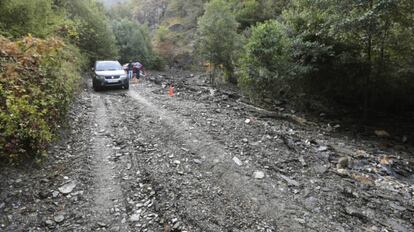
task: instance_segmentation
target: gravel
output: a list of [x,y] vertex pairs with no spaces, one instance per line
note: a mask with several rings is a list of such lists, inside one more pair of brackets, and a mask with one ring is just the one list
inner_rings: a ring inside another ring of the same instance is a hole
[[[321,122],[311,123],[307,120],[290,120],[285,114],[282,118],[263,116],[263,110],[247,105],[236,91],[212,89],[204,83],[205,76],[173,70],[167,73],[147,75],[154,82],[146,81],[131,85],[130,90],[111,90],[95,93],[87,86],[79,95],[68,116],[68,127],[62,130],[62,138],[50,147],[47,160],[42,163],[26,163],[19,167],[3,167],[0,172],[0,231],[94,231],[98,230],[117,231],[235,231],[414,231],[414,194],[413,147],[390,140],[392,146],[381,146],[384,137],[356,137],[351,134],[336,132]],[[162,88],[161,83],[168,84],[174,80],[176,96],[168,97],[168,89]]]

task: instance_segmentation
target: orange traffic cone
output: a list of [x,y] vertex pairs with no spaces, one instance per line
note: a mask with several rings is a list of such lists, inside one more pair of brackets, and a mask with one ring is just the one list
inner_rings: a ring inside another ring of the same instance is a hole
[[169,88],[168,95],[168,96],[173,97],[174,95],[174,88],[172,84],[171,84]]

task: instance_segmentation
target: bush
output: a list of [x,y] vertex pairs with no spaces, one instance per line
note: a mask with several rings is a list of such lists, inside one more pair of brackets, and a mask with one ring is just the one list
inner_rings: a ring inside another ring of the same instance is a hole
[[30,33],[37,36],[44,37],[56,29],[58,20],[60,15],[53,12],[52,7],[52,0],[38,0],[34,1],[20,0],[2,0],[0,3],[0,34],[10,36],[17,37],[24,36]]
[[154,55],[148,32],[146,28],[138,23],[134,21],[126,19],[112,21],[112,27],[116,38],[117,44],[121,54],[120,61],[122,63],[126,63],[132,61],[138,61],[142,63],[145,67],[149,67],[153,66],[154,59]]
[[[234,66],[233,61],[237,54],[241,38],[237,32],[238,24],[234,16],[231,11],[229,3],[223,0],[214,0],[207,3],[205,7],[205,13],[199,20],[197,30],[198,36],[197,45],[197,49],[202,58],[212,64],[214,69],[218,68],[224,71],[227,78],[233,82],[235,82],[233,77],[234,73]],[[214,84],[214,78],[210,81]]]
[[300,71],[299,67],[293,62],[292,55],[293,48],[292,50],[293,43],[287,35],[285,27],[275,20],[271,20],[264,23],[259,24],[252,29],[252,34],[244,48],[245,50],[243,55],[239,61],[240,73],[239,84],[241,88],[253,97],[262,97],[270,95],[277,84],[292,77],[297,76],[298,71]]
[[42,153],[53,138],[55,130],[67,111],[72,98],[72,94],[77,88],[80,79],[79,70],[83,62],[77,49],[65,44],[62,40],[52,37],[44,40],[27,37],[15,42],[0,36],[0,157],[13,160],[25,156],[35,156]]

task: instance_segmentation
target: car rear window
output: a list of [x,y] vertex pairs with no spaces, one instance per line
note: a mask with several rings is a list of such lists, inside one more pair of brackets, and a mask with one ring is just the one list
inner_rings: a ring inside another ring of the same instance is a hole
[[96,67],[96,71],[103,71],[118,70],[122,70],[122,66],[118,63],[120,62],[107,61],[109,62],[97,62]]

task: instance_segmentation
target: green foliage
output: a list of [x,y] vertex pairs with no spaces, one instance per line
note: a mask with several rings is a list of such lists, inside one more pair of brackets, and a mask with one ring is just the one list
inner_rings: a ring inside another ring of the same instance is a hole
[[112,21],[112,27],[117,41],[117,45],[120,49],[121,57],[120,61],[124,63],[133,60],[140,60],[147,63],[150,58],[149,44],[149,40],[144,33],[140,25],[136,22],[127,19],[123,19],[118,21],[119,20]]
[[166,12],[166,14],[170,17],[180,17],[185,19],[186,25],[186,26],[191,27],[196,27],[197,25],[197,18],[201,16],[203,13],[203,7],[206,1],[207,0],[195,0],[191,1],[175,0],[171,0],[168,5]]
[[38,0],[34,1],[20,0],[2,0],[0,3],[0,34],[8,36],[19,37],[31,34],[36,36],[45,37],[56,29],[59,19],[64,17],[63,16],[53,11],[52,6],[52,0]]
[[263,22],[270,19],[274,19],[278,17],[284,9],[288,6],[289,0],[228,0],[231,4],[235,15],[237,20],[240,24],[242,29],[252,26],[259,22]]
[[[402,96],[400,92],[406,92],[405,87],[396,83],[401,83],[401,77],[411,86],[413,73],[412,66],[414,58],[414,38],[407,35],[414,32],[412,26],[414,12],[413,3],[407,0],[399,1],[390,0],[368,1],[339,1],[324,0],[316,2],[308,0],[294,0],[291,8],[284,13],[284,19],[291,29],[293,38],[297,38],[299,42],[295,52],[298,61],[305,65],[310,65],[314,70],[308,75],[310,78],[308,83],[316,92],[325,94],[347,103],[360,105],[364,102],[364,108],[371,106],[376,108],[383,107],[387,104],[394,105],[394,97],[398,96],[405,102],[414,103],[414,99]],[[388,92],[389,96],[380,95],[379,92]]]
[[119,47],[121,55],[120,61],[124,63],[131,61],[138,61],[142,62],[145,66],[150,67],[154,66],[153,62],[157,59],[153,53],[148,31],[145,26],[140,25],[136,22],[126,19],[119,20],[115,20],[112,22],[112,26],[117,42],[117,46]]
[[83,62],[77,49],[63,43],[59,38],[51,38],[44,40],[27,37],[14,43],[0,36],[0,144],[0,158],[13,159],[19,158],[23,155],[34,156],[44,151],[54,135],[54,131],[65,115],[74,92],[80,82],[79,72]]
[[229,4],[222,0],[213,0],[206,4],[205,13],[199,20],[197,29],[198,33],[198,47],[200,55],[206,60],[210,62],[215,67],[222,67],[230,78],[233,74],[233,60],[240,44],[240,37],[237,33],[238,24],[234,16],[230,10]]
[[264,23],[259,24],[252,29],[252,34],[245,46],[245,51],[239,62],[241,78],[239,85],[246,91],[252,95],[255,95],[261,92],[265,93],[274,89],[274,83],[288,79],[298,74],[299,69],[292,59],[293,44],[287,34],[286,28],[277,21],[271,20]]
[[118,50],[117,50],[115,37],[109,23],[108,19],[106,18],[105,11],[102,5],[97,3],[95,0],[73,0],[69,1],[57,0],[57,5],[65,10],[67,15],[74,23],[76,30],[79,34],[76,44],[89,59],[90,63],[91,63],[97,60],[108,59],[115,59],[118,55]]

